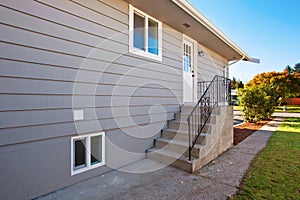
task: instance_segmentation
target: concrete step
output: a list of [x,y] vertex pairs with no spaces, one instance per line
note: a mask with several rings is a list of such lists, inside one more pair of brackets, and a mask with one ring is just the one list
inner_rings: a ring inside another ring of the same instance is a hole
[[[180,140],[180,141],[184,141],[188,142],[189,140],[189,138],[188,131],[183,130],[179,130],[167,128],[168,129],[163,129],[162,133],[162,137],[164,138]],[[197,144],[205,145],[207,133],[201,133],[197,141]]]
[[205,165],[212,161],[213,159],[217,157],[217,154],[216,154],[212,152],[206,156],[189,161],[187,157],[177,153],[169,150],[156,148],[152,148],[147,150],[146,155],[147,158],[152,159],[169,166],[170,165],[183,170],[190,172],[195,172]]
[[[168,121],[168,128],[177,130],[181,130],[188,131],[188,123],[183,121],[173,120],[172,121]],[[210,133],[211,129],[211,126],[215,124],[213,124],[207,123],[204,127],[203,132]],[[190,128],[196,130],[196,125],[194,125],[194,126]]]
[[[187,117],[188,117],[190,113],[175,113],[175,120],[180,121],[187,121]],[[209,119],[208,118],[208,123],[216,124],[214,123],[216,123],[216,119],[217,115],[211,115]]]
[[[173,139],[165,138],[157,138],[159,139],[155,139],[155,147],[157,148],[161,148],[178,153],[182,155],[188,156],[189,152],[188,150],[189,146],[189,145],[188,141],[182,141]],[[193,157],[198,158],[200,153],[200,150],[203,146],[199,144],[195,144],[193,149],[192,152],[191,151]]]
[[222,122],[226,125],[227,118],[233,118],[229,115],[225,120],[223,115],[227,115],[227,113],[232,113],[232,108],[218,107],[214,109],[212,115],[207,123],[204,128],[203,133],[201,133],[193,150],[192,151],[192,160],[188,162],[188,124],[186,119],[189,113],[185,112],[193,108],[193,106],[185,105],[181,107],[184,112],[175,114],[175,120],[169,120],[167,126],[168,128],[162,130],[162,137],[155,140],[155,147],[151,149],[147,150],[146,154],[148,158],[156,160],[167,165],[171,165],[180,169],[191,172],[195,172],[200,168],[208,163],[215,158],[221,153],[232,145],[229,141],[232,141],[232,137],[228,134],[227,138],[229,142],[226,143],[226,137],[224,140],[224,136],[216,138],[216,133],[224,129],[217,123]]
[[[191,113],[191,112],[194,108],[194,106],[188,106],[184,105],[180,107],[181,113]],[[212,114],[217,115],[221,114],[221,112],[220,107],[215,107],[212,112]]]
[[164,149],[152,148],[150,149],[148,149],[146,155],[147,158],[155,160],[159,162],[167,165],[171,165],[175,167],[186,171],[191,172],[193,171],[193,163],[190,161],[188,161],[188,158],[179,154],[175,152]]

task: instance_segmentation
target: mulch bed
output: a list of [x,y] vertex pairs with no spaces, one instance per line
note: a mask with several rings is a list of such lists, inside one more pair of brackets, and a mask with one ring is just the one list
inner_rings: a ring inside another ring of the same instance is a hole
[[250,135],[272,120],[273,119],[269,119],[267,120],[262,121],[255,123],[251,123],[247,122],[238,126],[234,127],[234,145],[236,145],[245,139]]

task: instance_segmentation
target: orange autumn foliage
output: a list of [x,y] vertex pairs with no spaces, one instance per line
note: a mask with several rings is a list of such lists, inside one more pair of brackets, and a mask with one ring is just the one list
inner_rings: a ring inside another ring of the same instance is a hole
[[290,71],[286,70],[282,72],[274,72],[276,71],[271,72],[267,72],[256,75],[256,76],[244,86],[249,87],[253,86],[257,87],[261,87],[268,86],[275,87],[277,92],[278,96],[285,97],[295,97],[300,95],[300,73],[295,71],[291,73]]

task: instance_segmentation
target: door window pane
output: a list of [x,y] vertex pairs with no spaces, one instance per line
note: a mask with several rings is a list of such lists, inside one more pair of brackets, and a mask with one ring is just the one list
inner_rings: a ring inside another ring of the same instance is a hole
[[76,140],[74,143],[75,154],[74,157],[75,162],[74,163],[74,169],[76,169],[81,168],[86,166],[86,158],[85,143],[85,139],[79,139],[81,140]]
[[185,72],[189,72],[190,64],[189,66],[190,60],[189,56],[185,55],[184,58],[184,70]]
[[148,52],[152,53],[156,55],[158,55],[158,23],[150,19],[148,21]]
[[183,55],[184,71],[187,72],[191,72],[192,66],[192,47],[190,45],[186,44],[184,44],[184,51]]
[[144,33],[145,21],[144,17],[141,16],[135,13],[134,14],[134,47],[137,48],[144,50],[146,49],[144,47],[145,43],[145,35]]
[[101,162],[102,160],[102,136],[94,136],[92,137],[91,138],[91,165],[93,165]]

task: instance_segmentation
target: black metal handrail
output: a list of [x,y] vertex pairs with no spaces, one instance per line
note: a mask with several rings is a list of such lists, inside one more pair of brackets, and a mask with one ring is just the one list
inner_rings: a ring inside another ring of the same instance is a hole
[[211,81],[200,81],[202,82],[197,82],[197,99],[200,99],[201,97],[208,87],[210,85]]
[[211,82],[198,82],[198,88],[197,92],[200,97],[198,101],[189,115],[187,119],[189,136],[189,159],[190,161],[192,156],[191,154],[192,150],[198,139],[200,135],[203,131],[208,120],[209,119],[214,108],[220,104],[221,102],[225,105],[229,105],[231,100],[230,95],[230,79],[216,75]]

